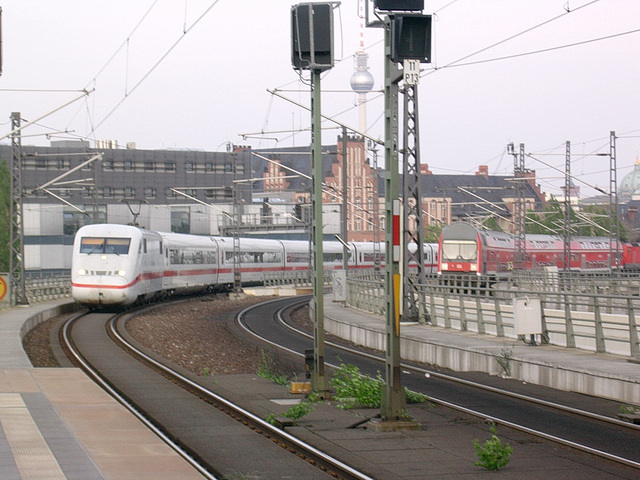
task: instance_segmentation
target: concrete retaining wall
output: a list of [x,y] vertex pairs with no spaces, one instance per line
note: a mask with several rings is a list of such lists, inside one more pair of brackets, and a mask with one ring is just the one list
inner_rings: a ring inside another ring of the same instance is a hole
[[[502,346],[475,348],[440,344],[411,336],[410,332],[401,335],[401,348],[403,360],[416,361],[439,366],[456,371],[479,371],[494,375],[502,375],[506,373],[497,359],[505,360],[508,352],[509,377],[528,383],[610,399],[630,404],[637,405],[640,398],[640,384],[634,379],[601,374],[595,371],[572,369],[541,361],[524,358]],[[325,320],[325,328],[327,332],[348,340],[359,345],[384,351],[386,347],[384,324],[379,328],[371,328],[370,324],[362,325],[347,323],[328,316]],[[590,361],[597,361],[595,354],[590,354]]]

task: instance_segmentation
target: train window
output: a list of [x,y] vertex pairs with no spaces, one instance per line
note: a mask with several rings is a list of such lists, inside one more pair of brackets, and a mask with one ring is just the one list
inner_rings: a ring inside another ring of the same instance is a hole
[[342,253],[323,253],[323,262],[326,263],[338,263],[342,262],[343,257]]
[[265,252],[263,255],[263,261],[266,263],[280,263],[282,259],[281,253],[279,252]]
[[477,245],[475,241],[450,241],[446,240],[442,242],[442,261],[473,261],[477,260]]
[[118,255],[129,254],[130,238],[116,238],[94,237],[81,237],[80,253],[91,254],[95,253],[98,254],[114,254]]
[[302,263],[306,262],[308,263],[310,259],[309,253],[308,252],[304,252],[298,253],[295,252],[291,253],[291,252],[287,254],[287,263]]
[[217,263],[216,259],[216,255],[215,251],[206,251],[205,254],[205,263],[210,264],[215,264]]

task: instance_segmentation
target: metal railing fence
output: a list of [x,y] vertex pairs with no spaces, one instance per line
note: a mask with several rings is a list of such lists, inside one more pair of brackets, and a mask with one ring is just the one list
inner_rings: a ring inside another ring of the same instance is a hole
[[[522,340],[531,343],[546,343],[566,347],[627,356],[640,361],[639,333],[636,313],[640,308],[640,278],[636,275],[619,275],[609,276],[559,275],[555,272],[551,275],[542,273],[538,274],[515,275],[507,280],[501,281],[478,277],[429,276],[425,284],[418,286],[418,296],[425,298],[428,309],[424,322],[435,326]],[[350,276],[347,280],[347,305],[374,314],[384,315],[386,306],[383,280],[364,280]],[[540,313],[532,321],[537,326],[529,335],[518,334],[521,318],[517,318],[513,303],[518,299],[533,299],[540,304]]]
[[[67,298],[71,296],[71,281],[70,276],[49,276],[35,277],[35,276],[25,279],[25,283],[26,295],[29,303],[35,303],[62,298]],[[12,307],[8,301],[0,304],[0,309]]]

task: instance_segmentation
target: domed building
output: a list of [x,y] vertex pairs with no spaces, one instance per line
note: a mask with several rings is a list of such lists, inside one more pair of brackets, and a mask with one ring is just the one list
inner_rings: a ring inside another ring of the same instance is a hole
[[[640,160],[636,159],[635,166],[633,170],[626,174],[618,184],[617,194],[618,210],[618,218],[626,226],[628,241],[640,241]],[[604,194],[578,200],[580,209],[592,205],[597,205],[608,208],[610,204],[610,199],[609,195]]]
[[632,197],[635,195],[640,195],[640,161],[636,159],[635,167],[632,171],[625,175],[618,189],[618,197],[627,196]]

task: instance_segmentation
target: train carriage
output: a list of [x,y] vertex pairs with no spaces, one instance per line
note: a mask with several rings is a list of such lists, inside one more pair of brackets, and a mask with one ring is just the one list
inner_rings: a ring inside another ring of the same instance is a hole
[[[238,264],[241,270],[241,279],[243,284],[256,284],[264,281],[266,276],[282,273],[284,268],[285,254],[284,247],[281,241],[239,238],[239,255]],[[234,253],[233,239],[225,237],[213,237],[220,247],[220,274],[219,283],[231,285],[234,283]]]
[[153,296],[162,291],[163,274],[164,270],[163,239],[158,233],[125,225],[88,225],[79,229],[74,240],[71,279],[71,289],[73,298],[80,303],[91,305],[131,304],[139,299]]
[[219,244],[211,237],[171,233],[161,233],[165,248],[165,268],[163,274],[163,291],[169,293],[179,290],[183,291],[193,290],[212,289],[220,283],[219,277],[220,271],[220,252]]
[[[517,264],[516,253],[516,242],[514,236],[510,234],[480,229],[466,222],[456,222],[444,228],[441,234],[439,245],[440,258],[438,264],[438,274],[474,274],[481,276],[505,277],[511,275]],[[581,272],[606,272],[618,267],[613,260],[613,255],[618,243],[610,244],[609,237],[593,237],[575,236],[571,238],[569,270]],[[528,270],[538,270],[548,267],[564,268],[564,242],[562,237],[555,235],[525,235],[525,249],[524,268]]]

